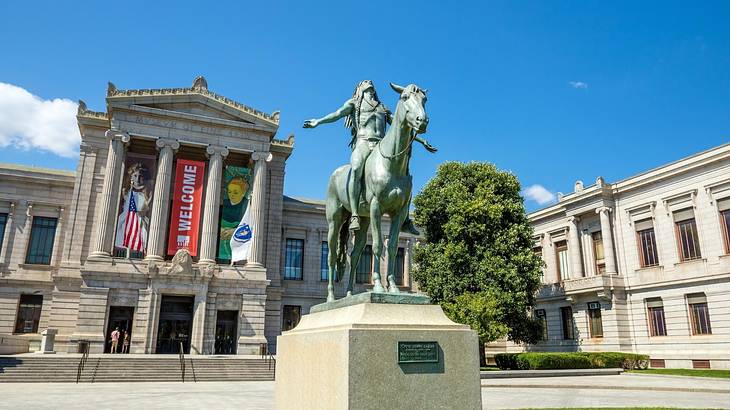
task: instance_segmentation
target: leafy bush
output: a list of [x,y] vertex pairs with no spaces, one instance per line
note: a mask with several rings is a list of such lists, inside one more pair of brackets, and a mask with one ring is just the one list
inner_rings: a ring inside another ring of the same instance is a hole
[[505,370],[537,370],[570,369],[615,368],[634,369],[645,369],[648,365],[649,357],[645,355],[615,352],[570,352],[568,353],[514,353],[496,354],[495,359],[498,368]]
[[502,370],[512,370],[517,369],[517,357],[520,353],[501,353],[495,355],[495,362],[498,368]]
[[523,353],[518,356],[517,361],[518,369],[525,370],[560,369],[581,369],[594,368],[593,364],[587,356],[581,353]]

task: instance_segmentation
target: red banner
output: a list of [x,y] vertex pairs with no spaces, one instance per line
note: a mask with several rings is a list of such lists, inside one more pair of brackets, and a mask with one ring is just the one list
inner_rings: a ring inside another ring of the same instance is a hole
[[180,249],[187,249],[191,256],[197,256],[200,219],[202,205],[202,197],[205,166],[205,162],[177,159],[174,193],[167,253],[172,256]]

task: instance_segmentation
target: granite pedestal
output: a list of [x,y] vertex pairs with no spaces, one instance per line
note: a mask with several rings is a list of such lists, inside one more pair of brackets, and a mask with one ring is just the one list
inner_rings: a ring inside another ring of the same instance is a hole
[[276,389],[276,409],[481,409],[479,362],[477,335],[468,326],[457,324],[448,319],[438,305],[428,304],[428,298],[420,295],[398,295],[365,293],[313,307],[310,314],[304,316],[296,328],[279,336],[277,348]]

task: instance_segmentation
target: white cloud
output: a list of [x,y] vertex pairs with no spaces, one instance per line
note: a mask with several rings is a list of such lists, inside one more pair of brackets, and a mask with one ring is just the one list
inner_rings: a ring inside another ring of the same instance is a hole
[[578,89],[588,89],[588,83],[580,81],[569,81],[569,83],[573,88]]
[[45,100],[32,94],[23,88],[10,84],[0,82],[0,147],[12,146],[26,150],[35,149],[45,150],[64,157],[75,157],[79,146],[80,136],[76,121],[77,103],[70,100],[57,98],[52,100]]
[[538,184],[534,184],[524,189],[524,194],[527,199],[537,202],[540,205],[544,205],[556,201],[556,195],[548,190],[544,187]]

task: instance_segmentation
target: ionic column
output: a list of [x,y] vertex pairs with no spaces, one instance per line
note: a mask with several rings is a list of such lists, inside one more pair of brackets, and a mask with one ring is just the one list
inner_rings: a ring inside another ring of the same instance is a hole
[[180,148],[177,140],[163,139],[161,138],[156,141],[157,148],[160,152],[157,171],[154,188],[153,201],[151,213],[149,234],[147,244],[147,254],[146,259],[151,260],[164,260],[165,253],[164,244],[164,238],[167,230],[171,176],[174,156],[175,151]]
[[613,274],[617,273],[617,269],[615,257],[612,233],[609,213],[611,212],[611,208],[607,207],[601,207],[596,210],[600,217],[601,233],[604,252],[605,264],[607,274]]
[[97,230],[93,246],[93,251],[88,258],[107,258],[111,256],[112,241],[114,233],[113,225],[115,221],[117,202],[122,165],[124,161],[125,153],[125,145],[131,140],[127,133],[118,130],[110,129],[105,134],[110,141],[104,178],[102,193],[99,199],[98,212],[98,219],[95,221]]
[[224,147],[209,145],[206,151],[209,158],[209,168],[208,179],[206,189],[202,231],[201,249],[200,258],[200,263],[215,263],[216,257],[215,253],[218,240],[219,211],[221,192],[221,184],[223,160],[229,153],[228,149]]
[[249,205],[252,224],[252,230],[253,234],[251,250],[251,254],[247,263],[251,266],[262,267],[264,262],[265,236],[264,224],[266,199],[265,193],[266,189],[267,167],[267,162],[271,161],[273,157],[270,152],[254,152],[251,157],[255,161],[254,170],[254,177],[251,200]]
[[571,262],[571,278],[578,278],[584,276],[580,238],[580,234],[578,225],[580,218],[573,216],[568,218],[569,226],[569,241],[568,245]]

